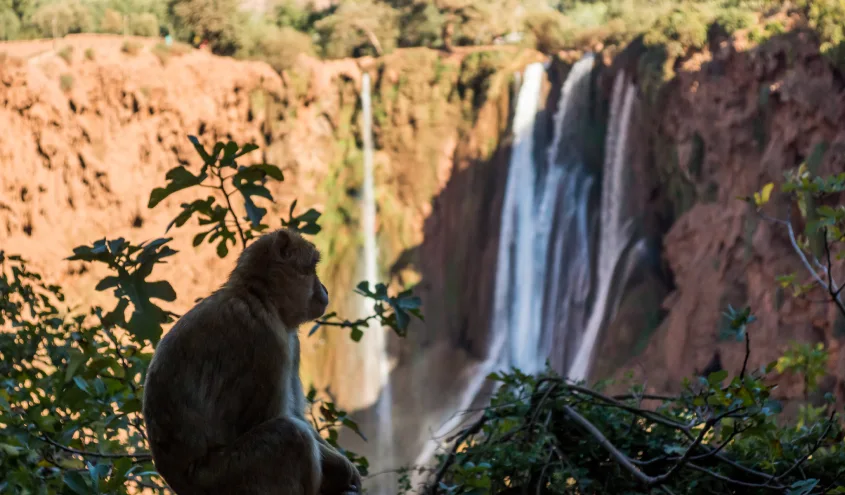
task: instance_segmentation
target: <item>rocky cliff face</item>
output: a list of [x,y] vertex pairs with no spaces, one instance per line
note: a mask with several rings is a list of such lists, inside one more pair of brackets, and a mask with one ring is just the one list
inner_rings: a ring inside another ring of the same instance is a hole
[[[767,221],[739,199],[759,190],[765,182],[783,183],[785,171],[797,167],[820,143],[829,145],[817,173],[840,173],[843,169],[845,105],[842,76],[820,55],[817,44],[809,33],[794,32],[747,50],[742,39],[715,41],[708,52],[686,62],[659,95],[657,105],[641,101],[632,164],[637,192],[636,210],[642,213],[644,231],[663,255],[631,285],[615,322],[608,328],[597,375],[629,368],[654,391],[677,391],[680,377],[693,375],[705,369],[717,356],[725,370],[741,370],[745,350],[744,343],[718,338],[727,321],[722,314],[730,304],[736,308],[749,305],[759,319],[750,329],[752,352],[748,366],[759,367],[779,357],[791,341],[823,342],[831,353],[828,378],[823,381],[823,391],[837,390],[841,396],[845,371],[836,311],[820,291],[798,299],[778,289],[775,276],[796,272],[800,280],[809,281],[809,276],[792,248],[785,227]],[[804,392],[799,377],[785,376],[779,378],[781,398],[802,398]],[[786,219],[790,207],[783,198],[776,198],[764,213]],[[615,69],[627,70],[621,58]]]

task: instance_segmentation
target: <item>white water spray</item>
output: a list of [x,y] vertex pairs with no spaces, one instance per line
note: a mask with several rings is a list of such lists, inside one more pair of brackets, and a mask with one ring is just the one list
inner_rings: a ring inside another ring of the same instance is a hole
[[[495,294],[492,332],[496,335],[507,334],[509,354],[500,364],[505,367],[515,366],[526,373],[536,373],[543,370],[547,358],[566,349],[568,337],[560,340],[555,333],[558,321],[571,319],[567,308],[561,308],[561,304],[572,292],[574,282],[583,278],[582,270],[589,272],[589,238],[575,229],[586,218],[591,179],[584,171],[583,157],[573,151],[581,124],[586,117],[590,75],[595,59],[588,54],[576,63],[562,86],[555,115],[552,140],[542,157],[546,160],[538,162],[535,147],[544,145],[535,143],[534,129],[540,86],[540,80],[531,88],[527,84],[521,89],[514,124],[515,140],[504,201]],[[534,65],[526,68],[526,81],[543,75]],[[524,106],[523,101],[531,101],[531,106]]]
[[[598,286],[593,305],[583,338],[574,361],[569,370],[568,377],[573,380],[585,380],[588,376],[600,330],[604,324],[612,319],[620,300],[618,286],[611,297],[617,267],[631,244],[633,237],[633,221],[627,217],[625,210],[626,186],[624,176],[628,134],[632,107],[636,93],[635,87],[626,81],[624,73],[620,71],[617,75],[614,85],[609,118],[610,128],[607,135],[605,150],[604,176],[602,186],[597,267]],[[617,285],[624,281],[616,281]]]
[[[530,162],[533,145],[533,132],[545,70],[543,63],[533,63],[525,69],[524,77],[517,77],[517,81],[521,83],[517,99],[515,115],[512,127],[514,136],[502,215],[499,251],[499,266],[510,263],[516,224],[516,198],[519,193],[516,189],[519,185],[518,181],[510,178],[523,170],[514,164]],[[508,325],[500,319],[500,312],[509,302],[513,296],[513,289],[502,277],[508,275],[500,270],[497,273],[494,307],[494,321],[502,321],[492,327],[491,341],[486,358],[472,373],[472,378],[460,397],[455,410],[459,412],[467,410],[478,395],[490,373],[500,369],[508,335]],[[415,460],[414,465],[420,466],[428,463],[440,445],[437,440],[458,426],[465,417],[457,413],[443,424],[426,444]],[[420,475],[416,474],[412,480],[413,485],[419,484]]]
[[[377,322],[371,320],[361,342],[364,348],[373,352],[364,363],[368,369],[364,376],[368,378],[363,385],[364,403],[373,403],[378,401],[376,407],[378,429],[377,436],[378,458],[384,462],[393,462],[393,450],[392,389],[390,382],[386,332]],[[364,277],[373,291],[378,281],[378,248],[376,240],[376,209],[374,179],[372,124],[371,87],[369,74],[364,74],[362,80],[361,104],[363,112],[363,160],[364,164],[362,206],[362,226],[364,242]],[[374,303],[364,298],[363,314],[371,314]],[[388,486],[382,486],[382,493],[389,493]],[[377,381],[371,379],[377,376]]]

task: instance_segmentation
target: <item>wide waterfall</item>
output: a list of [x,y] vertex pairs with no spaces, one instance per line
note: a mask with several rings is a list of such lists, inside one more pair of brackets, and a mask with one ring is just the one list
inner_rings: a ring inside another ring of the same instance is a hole
[[[372,319],[360,343],[369,354],[363,364],[368,368],[364,374],[365,378],[362,389],[364,403],[376,403],[377,426],[376,438],[379,460],[393,460],[393,440],[392,395],[385,329]],[[376,209],[374,176],[371,93],[371,84],[369,74],[364,73],[362,80],[361,100],[363,119],[363,189],[361,210],[364,245],[364,278],[372,290],[378,282],[378,248],[376,240]],[[372,300],[364,299],[362,311],[365,315],[371,314],[373,307]]]
[[[588,171],[581,147],[583,123],[588,117],[590,80],[594,59],[588,54],[574,65],[562,87],[553,121],[553,133],[548,147],[542,148],[543,143],[535,143],[536,102],[523,107],[523,92],[531,91],[535,100],[539,97],[539,82],[536,88],[523,87],[520,93],[514,124],[514,148],[510,164],[502,215],[492,331],[496,338],[506,337],[508,351],[499,364],[505,367],[516,367],[527,373],[536,373],[543,369],[548,358],[561,373],[568,356],[573,355],[586,319],[586,309],[590,288],[591,251],[590,247],[589,202],[593,179]],[[531,72],[537,70],[536,65],[526,68],[526,81]],[[536,153],[534,147],[544,149],[545,153]]]
[[[631,256],[631,246],[643,251],[644,241],[634,243],[634,224],[626,209],[627,140],[636,90],[621,71],[615,79],[610,105],[603,164],[589,157],[585,144],[589,138],[588,126],[594,118],[591,77],[595,59],[590,53],[574,64],[560,88],[551,122],[551,132],[544,132],[545,122],[538,120],[543,84],[547,73],[542,63],[529,64],[522,75],[512,127],[513,140],[502,211],[489,346],[486,360],[473,366],[474,375],[460,397],[457,411],[467,411],[483,390],[488,373],[515,367],[526,373],[542,372],[548,362],[555,371],[576,381],[587,378],[601,330],[612,319],[618,307],[627,278],[638,258]],[[417,458],[414,465],[427,464],[439,446],[438,441],[468,418],[455,414],[439,428]]]

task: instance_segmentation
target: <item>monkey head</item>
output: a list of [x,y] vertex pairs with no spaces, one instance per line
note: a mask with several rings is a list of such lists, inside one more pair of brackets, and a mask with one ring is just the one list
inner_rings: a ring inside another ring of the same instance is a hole
[[280,229],[264,235],[257,239],[242,252],[230,278],[229,285],[245,290],[274,306],[277,310],[284,324],[292,329],[308,321],[316,319],[324,314],[329,302],[328,292],[316,273],[316,268],[320,260],[320,254],[316,247],[295,231],[287,229]]

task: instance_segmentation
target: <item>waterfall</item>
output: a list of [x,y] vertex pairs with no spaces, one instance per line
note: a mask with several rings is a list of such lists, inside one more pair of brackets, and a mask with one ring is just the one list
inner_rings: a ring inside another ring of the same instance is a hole
[[614,82],[609,119],[609,128],[606,140],[600,211],[597,269],[598,285],[593,305],[583,338],[574,361],[569,370],[568,378],[578,381],[587,379],[599,333],[603,325],[612,319],[619,304],[622,280],[614,280],[617,269],[632,245],[633,237],[633,221],[627,217],[625,210],[626,186],[624,176],[628,133],[632,107],[636,93],[635,87],[626,81],[624,72],[619,71]]
[[[509,240],[515,237],[516,217],[516,199],[521,191],[519,181],[510,179],[522,170],[518,164],[530,164],[533,147],[533,132],[545,70],[543,63],[533,63],[526,68],[520,85],[513,124],[513,143],[502,216],[500,238]],[[486,359],[472,371],[472,378],[458,400],[456,411],[465,411],[477,397],[489,374],[498,369],[508,336],[507,325],[494,325]],[[461,415],[455,414],[438,429],[432,439],[428,440],[414,462],[417,466],[426,464],[432,457],[439,446],[437,439],[458,426],[463,419]],[[497,309],[513,297],[513,287],[508,285],[501,280],[502,275],[501,270],[497,274],[495,300],[494,304]],[[512,245],[508,242],[499,241],[499,265],[510,262]],[[416,485],[420,480],[420,475],[415,473],[411,484]],[[499,312],[494,313],[498,319]]]
[[[626,210],[625,177],[628,132],[636,90],[620,71],[614,83],[600,184],[586,154],[587,126],[591,118],[591,75],[595,58],[589,53],[573,65],[558,94],[550,139],[546,142],[537,121],[545,69],[541,62],[526,66],[518,94],[513,125],[513,141],[502,209],[489,347],[486,360],[472,367],[473,377],[459,398],[456,411],[466,411],[481,392],[488,373],[515,367],[528,374],[542,372],[547,360],[556,372],[579,381],[588,375],[601,328],[614,317],[624,285],[637,258],[645,249],[644,240],[634,244],[634,225]],[[441,426],[414,462],[417,466],[426,464],[438,448],[437,438],[443,438],[466,418],[456,414]]]
[[[594,63],[594,56],[588,55],[575,63],[561,88],[551,141],[542,155],[534,151],[545,143],[535,143],[534,127],[542,73],[537,64],[526,68],[526,83],[521,89],[513,127],[515,137],[503,207],[496,281],[492,333],[497,337],[507,335],[509,353],[500,364],[515,367],[526,373],[535,373],[543,370],[547,357],[556,363],[565,355],[577,333],[570,333],[582,323],[586,296],[589,292],[590,240],[588,229],[588,206],[592,182],[578,144],[582,139],[582,123],[588,115],[589,76]],[[527,83],[533,77],[539,79],[533,87]],[[531,105],[523,105],[523,95]]]
[[[366,369],[364,376],[368,377],[362,385],[363,400],[367,403],[376,403],[376,410],[378,427],[376,437],[379,460],[393,461],[393,450],[392,391],[390,382],[386,332],[376,321],[371,321],[359,345],[363,345],[365,350],[372,353],[365,362]],[[361,103],[363,112],[363,160],[364,164],[362,206],[362,227],[364,242],[364,276],[372,291],[378,282],[378,249],[376,241],[376,209],[373,164],[372,112],[371,101],[371,86],[369,74],[364,73],[362,79]],[[374,303],[364,298],[362,311],[366,316],[372,313]]]

